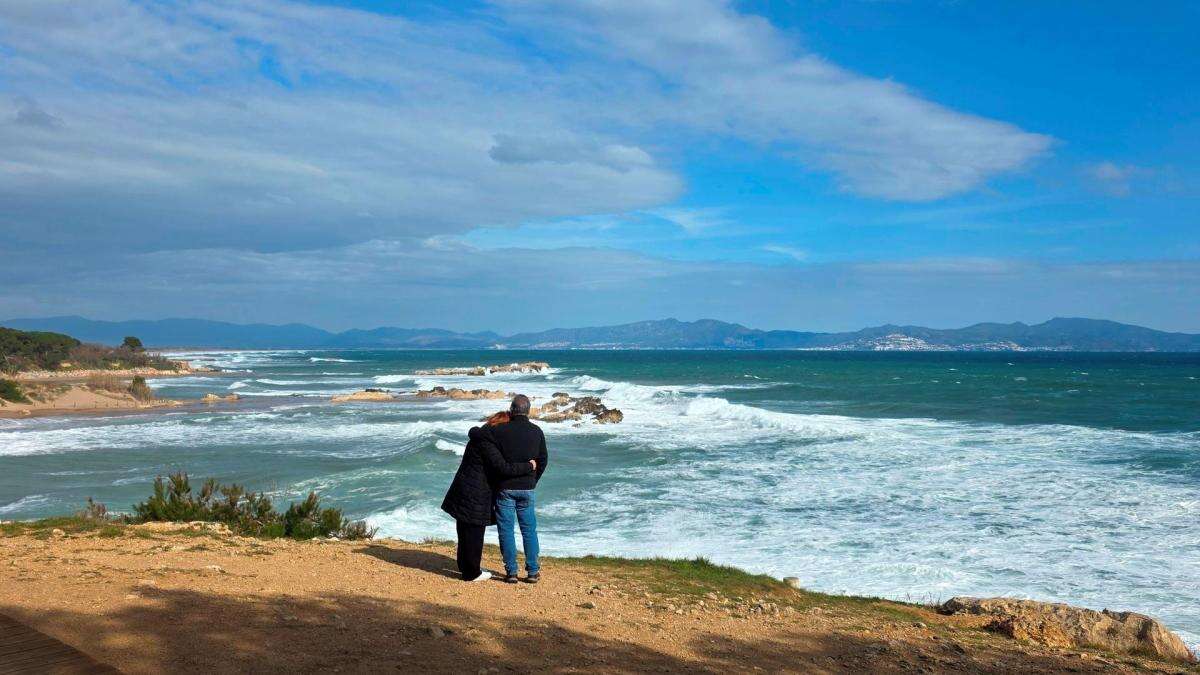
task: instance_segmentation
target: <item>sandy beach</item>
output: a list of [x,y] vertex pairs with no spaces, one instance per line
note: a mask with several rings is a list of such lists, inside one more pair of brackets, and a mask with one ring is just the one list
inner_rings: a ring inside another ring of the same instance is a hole
[[117,369],[112,370],[84,369],[49,371],[23,371],[6,378],[15,381],[25,394],[28,402],[17,402],[0,399],[0,418],[86,414],[102,412],[164,409],[184,405],[181,401],[166,399],[138,399],[128,392],[94,386],[92,382],[97,378],[128,383],[133,377],[160,378],[219,374],[220,370],[194,367],[186,362],[179,362],[181,367],[176,370],[149,368]]

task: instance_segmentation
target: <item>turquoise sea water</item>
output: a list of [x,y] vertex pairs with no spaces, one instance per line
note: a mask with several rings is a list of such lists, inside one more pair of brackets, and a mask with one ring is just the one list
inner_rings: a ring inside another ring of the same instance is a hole
[[[269,490],[282,501],[315,489],[354,516],[369,518],[385,535],[453,537],[453,522],[437,509],[473,421],[501,406],[496,401],[329,404],[328,396],[376,385],[406,392],[435,385],[498,388],[544,398],[555,391],[598,395],[627,415],[621,425],[546,425],[553,461],[538,494],[544,552],[707,557],[751,570],[799,577],[812,589],[923,600],[944,599],[957,594],[1012,595],[1147,612],[1163,619],[1194,645],[1200,643],[1200,355],[1126,355],[764,352],[526,352],[274,351],[266,352],[195,352],[180,356],[234,370],[217,378],[162,379],[152,382],[161,395],[182,398],[235,391],[245,396],[240,404],[110,416],[0,420],[0,520],[71,513],[90,495],[119,511],[146,495],[155,475],[178,469]],[[549,361],[554,369],[539,375],[413,376],[415,368],[535,360]]]

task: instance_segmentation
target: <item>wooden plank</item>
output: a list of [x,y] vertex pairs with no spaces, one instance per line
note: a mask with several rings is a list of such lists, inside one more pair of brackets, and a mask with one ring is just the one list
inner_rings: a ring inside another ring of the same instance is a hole
[[52,673],[66,675],[110,675],[120,673],[115,669],[99,662],[79,650],[4,615],[0,615],[0,674],[9,675],[32,673]]

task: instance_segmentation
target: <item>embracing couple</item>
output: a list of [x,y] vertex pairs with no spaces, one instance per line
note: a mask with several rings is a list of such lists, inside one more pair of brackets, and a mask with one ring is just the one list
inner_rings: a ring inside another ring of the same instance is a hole
[[488,525],[498,524],[500,547],[505,567],[504,582],[518,583],[517,556],[513,524],[520,524],[526,563],[526,582],[537,583],[540,576],[534,490],[547,465],[548,455],[543,431],[529,420],[530,400],[526,395],[517,395],[512,400],[509,410],[492,415],[483,426],[471,428],[462,460],[442,504],[442,509],[455,518],[457,525],[457,564],[465,581],[486,581],[493,576],[481,567],[484,532]]

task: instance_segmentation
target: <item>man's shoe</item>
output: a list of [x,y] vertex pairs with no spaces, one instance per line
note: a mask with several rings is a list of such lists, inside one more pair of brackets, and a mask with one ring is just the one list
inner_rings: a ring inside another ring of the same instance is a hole
[[534,573],[526,575],[526,582],[528,583],[535,584],[539,582],[540,578],[540,573]]
[[503,581],[510,584],[514,584],[518,583],[519,579],[516,574],[506,574]]
[[473,582],[482,582],[490,580],[492,577],[492,572],[484,570],[479,574],[480,575],[468,581]]

